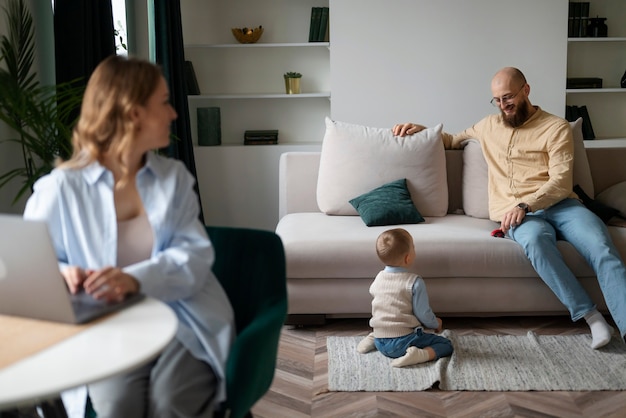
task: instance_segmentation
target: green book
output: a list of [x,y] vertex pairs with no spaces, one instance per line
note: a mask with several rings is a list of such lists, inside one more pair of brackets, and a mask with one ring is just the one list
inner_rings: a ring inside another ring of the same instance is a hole
[[311,12],[310,25],[309,38],[309,42],[316,42],[319,31],[319,27],[321,22],[322,7],[312,7]]
[[328,26],[329,14],[329,7],[322,7],[321,10],[320,22],[318,31],[316,39],[316,41],[320,42],[324,42],[325,40]]

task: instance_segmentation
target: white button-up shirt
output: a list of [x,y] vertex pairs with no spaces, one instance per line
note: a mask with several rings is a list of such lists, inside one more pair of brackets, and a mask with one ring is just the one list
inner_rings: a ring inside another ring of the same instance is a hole
[[[198,197],[193,188],[195,180],[181,162],[149,152],[145,164],[137,174],[136,180],[138,189],[153,232],[154,242],[150,259],[122,268],[140,282],[142,292],[166,303],[174,310],[179,320],[176,338],[196,357],[210,364],[220,380],[217,401],[225,399],[224,368],[234,335],[234,315],[227,296],[211,270],[214,259],[214,250],[200,221]],[[112,173],[97,162],[82,169],[56,169],[36,182],[33,195],[28,199],[23,218],[47,221],[61,270],[67,266],[78,266],[84,269],[98,269],[108,266],[117,266],[117,222],[114,201]]]

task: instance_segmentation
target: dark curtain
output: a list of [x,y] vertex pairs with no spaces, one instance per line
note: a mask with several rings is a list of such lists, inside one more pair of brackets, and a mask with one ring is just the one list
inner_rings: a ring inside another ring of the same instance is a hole
[[[156,61],[162,68],[169,85],[171,102],[178,114],[178,119],[173,123],[172,130],[173,138],[167,151],[170,157],[179,159],[184,162],[190,172],[197,178],[190,124],[184,66],[185,59],[184,54],[180,0],[154,0],[154,21],[155,55]],[[196,191],[199,197],[198,185],[196,181]],[[201,207],[200,218],[204,222]]]
[[[104,58],[116,53],[111,1],[107,0],[54,0],[54,28],[56,80],[57,84],[72,82],[76,85],[86,86],[89,77],[95,68]],[[68,123],[76,119],[80,110],[77,106]]]

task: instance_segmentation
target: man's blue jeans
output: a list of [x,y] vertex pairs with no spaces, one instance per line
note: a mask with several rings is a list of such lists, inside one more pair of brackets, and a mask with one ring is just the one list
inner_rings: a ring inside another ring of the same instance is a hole
[[566,264],[556,246],[557,239],[567,240],[585,258],[596,274],[608,308],[623,338],[626,334],[626,268],[615,246],[612,242],[607,228],[600,218],[587,209],[577,200],[568,198],[547,209],[529,213],[521,224],[510,229],[508,233],[510,237],[521,245],[537,273],[569,310],[572,320],[576,321],[595,308],[594,303]]

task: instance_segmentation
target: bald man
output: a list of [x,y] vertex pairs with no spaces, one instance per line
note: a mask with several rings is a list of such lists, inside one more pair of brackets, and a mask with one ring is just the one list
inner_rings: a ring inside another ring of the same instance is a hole
[[[493,221],[500,222],[502,231],[509,237],[521,245],[537,273],[567,308],[573,321],[584,318],[590,326],[592,337],[591,347],[596,349],[608,344],[614,330],[597,310],[596,306],[564,261],[556,245],[557,237],[571,243],[595,271],[608,308],[619,329],[622,341],[626,335],[626,269],[603,221],[584,206],[573,191],[573,170],[574,148],[572,132],[568,121],[544,111],[529,101],[530,86],[522,72],[518,68],[506,67],[496,73],[491,81],[492,104],[500,109],[500,113],[487,116],[473,126],[455,135],[442,133],[445,149],[463,148],[465,140],[472,138],[480,142],[488,167],[489,216]],[[424,126],[412,122],[393,126],[394,135],[405,136],[421,131]]]

